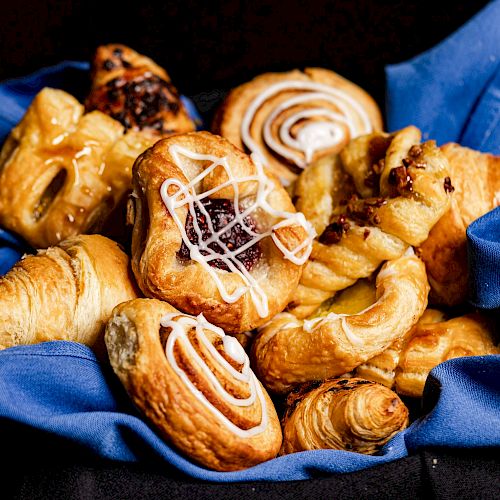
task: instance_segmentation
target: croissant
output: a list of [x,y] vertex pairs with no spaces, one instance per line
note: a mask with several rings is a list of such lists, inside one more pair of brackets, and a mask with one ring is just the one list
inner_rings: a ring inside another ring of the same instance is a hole
[[419,321],[401,340],[397,341],[381,354],[361,365],[355,370],[358,376],[381,383],[396,390],[399,394],[414,397],[421,397],[428,374],[437,365],[449,359],[466,356],[480,356],[500,353],[492,326],[488,320],[479,313],[473,313],[447,320],[442,312],[432,309],[428,309]]
[[449,143],[440,148],[449,161],[450,173],[454,188],[450,207],[433,228],[428,237],[417,250],[420,256],[425,263],[431,288],[430,301],[435,304],[456,305],[466,301],[468,286],[467,243],[466,230],[468,225],[476,219],[500,205],[500,157],[482,153],[453,143]]
[[105,352],[103,339],[104,327],[116,304],[138,297],[137,292],[130,274],[128,257],[115,242],[100,235],[80,235],[66,240],[55,246],[24,257],[7,274],[0,278],[0,349],[23,344],[31,344],[54,340],[65,340],[79,342],[87,345],[101,355]]
[[288,454],[307,450],[326,449],[344,450],[367,454],[376,453],[397,433],[405,429],[409,422],[409,412],[405,405],[395,393],[382,385],[359,378],[342,378],[327,380],[323,382],[310,382],[297,387],[288,395],[283,423],[283,443],[280,454]]
[[226,336],[222,330],[206,321],[202,314],[196,317],[181,313],[166,303],[153,299],[138,299],[117,306],[106,328],[105,338],[111,365],[135,404],[154,425],[162,437],[201,465],[220,471],[227,471],[243,469],[275,457],[281,445],[282,435],[279,420],[272,402],[251,370],[246,353],[234,337]]
[[296,70],[283,73],[265,73],[234,89],[230,92],[216,113],[212,128],[213,132],[221,135],[238,147],[258,156],[265,167],[277,174],[285,185],[293,182],[302,170],[320,157],[338,152],[353,138],[382,128],[381,113],[376,103],[363,89],[332,71],[320,68],[307,68],[303,71]]
[[276,393],[284,393],[302,382],[324,379],[345,374],[386,349],[393,342],[402,336],[417,322],[427,306],[428,285],[424,265],[411,251],[401,257],[385,263],[378,274],[375,282],[376,290],[375,300],[361,311],[352,313],[340,313],[328,308],[319,311],[318,315],[306,320],[298,319],[291,313],[278,314],[261,328],[252,346],[252,365],[259,378],[268,389]]
[[259,326],[284,309],[298,283],[303,265],[309,254],[313,236],[312,229],[301,214],[296,213],[289,196],[276,179],[265,175],[260,165],[221,137],[205,132],[199,132],[169,137],[158,142],[137,159],[133,169],[134,190],[130,205],[129,220],[132,225],[132,266],[140,288],[146,296],[167,301],[184,312],[196,315],[202,313],[211,322],[231,333],[241,333]]
[[432,141],[420,143],[421,133],[416,127],[408,127],[393,134],[376,133],[359,137],[350,142],[338,156],[325,158],[303,172],[295,185],[295,205],[313,225],[318,236],[314,241],[310,258],[306,264],[298,287],[287,310],[300,318],[307,317],[324,301],[339,291],[353,284],[356,280],[370,276],[384,261],[399,257],[411,246],[419,245],[426,239],[431,229],[448,208],[452,188],[446,158]]
[[123,127],[115,120],[97,111],[83,114],[83,107],[75,98],[63,91],[45,88],[35,98],[21,121],[12,131],[0,152],[0,225],[19,234],[34,248],[46,248],[77,234],[98,232],[109,215],[130,187],[132,165],[137,156],[153,143],[150,139],[134,133],[123,135]]
[[97,47],[92,66],[92,88],[85,102],[87,110],[99,110],[117,120],[128,130],[140,131],[158,138],[175,133],[191,132],[196,128],[185,107],[177,90],[172,83],[166,71],[150,59],[123,45],[117,44],[110,44]]

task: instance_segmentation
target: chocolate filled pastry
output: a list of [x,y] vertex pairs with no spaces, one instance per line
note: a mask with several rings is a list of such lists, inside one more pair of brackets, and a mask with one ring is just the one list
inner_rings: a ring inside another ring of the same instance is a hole
[[223,330],[211,324],[201,315],[195,317],[181,313],[167,303],[152,299],[137,299],[116,307],[106,329],[105,339],[112,367],[135,404],[154,425],[162,437],[201,465],[220,471],[231,471],[243,469],[273,458],[278,454],[282,440],[281,428],[273,403],[251,370],[246,352],[235,338],[224,334]]
[[103,336],[105,326],[114,307],[120,303],[136,298],[138,294],[129,266],[129,259],[115,242],[100,235],[81,235],[67,239],[56,246],[24,257],[7,274],[0,278],[0,349],[25,344],[31,344],[55,340],[65,340],[83,343],[94,349],[98,355],[105,356]]
[[427,239],[430,230],[448,208],[452,188],[446,158],[433,141],[421,142],[421,133],[416,127],[408,127],[393,134],[375,133],[354,139],[338,156],[331,156],[320,160],[302,173],[295,186],[295,205],[313,225],[318,235],[314,242],[310,258],[305,267],[299,285],[287,310],[302,318],[307,317],[324,301],[339,291],[353,284],[356,280],[370,276],[384,261],[400,257],[411,246],[417,246]]
[[353,138],[382,129],[382,118],[377,104],[363,89],[332,71],[320,68],[307,68],[303,71],[296,70],[283,73],[265,73],[231,91],[216,114],[213,125],[213,131],[225,137],[238,147],[256,155],[266,168],[277,174],[285,185],[293,182],[301,171],[314,161],[323,156],[338,152]]
[[382,385],[359,378],[341,378],[327,380],[323,382],[310,382],[296,388],[288,395],[283,423],[283,444],[280,453],[283,455],[307,450],[328,449],[343,450],[367,454],[375,454],[397,433],[405,429],[409,422],[409,412],[405,405],[395,393]]
[[19,234],[34,248],[46,248],[76,234],[98,232],[109,215],[130,187],[132,165],[137,156],[152,144],[152,140],[135,133],[123,135],[124,128],[118,122],[98,111],[83,114],[83,107],[75,98],[63,91],[45,88],[35,98],[21,121],[12,131],[5,143],[0,154],[0,225]]
[[492,323],[479,313],[473,313],[449,319],[441,312],[433,309],[428,309],[416,325],[398,341],[391,345],[386,351],[358,367],[355,373],[359,376],[382,383],[402,395],[414,397],[421,397],[428,374],[437,365],[449,359],[467,356],[480,356],[500,353]]
[[298,283],[303,265],[309,254],[313,236],[312,229],[302,214],[296,213],[287,193],[275,178],[266,176],[260,165],[223,138],[204,131],[174,136],[158,142],[137,159],[133,169],[133,187],[128,221],[134,224],[132,235],[132,266],[139,285],[146,296],[167,301],[184,312],[196,315],[202,313],[210,321],[231,333],[241,333],[261,325],[285,307]]
[[140,131],[158,138],[176,133],[191,132],[196,128],[167,72],[150,59],[123,45],[116,44],[98,46],[93,60],[92,69],[92,88],[85,102],[87,110],[99,110],[117,120],[128,130]]
[[467,248],[466,228],[471,222],[500,205],[500,157],[482,153],[451,143],[440,148],[449,161],[450,175],[454,190],[449,210],[444,214],[431,231],[426,241],[419,247],[418,252],[426,266],[431,287],[430,298],[431,303],[452,306],[465,302],[467,297],[468,281]]
[[[375,292],[371,295],[357,285],[346,302],[350,308],[334,303],[320,308],[316,314],[305,320],[296,318],[293,314],[285,312],[277,315],[262,327],[252,346],[252,365],[259,378],[268,389],[276,393],[284,393],[302,382],[324,379],[345,374],[383,351],[404,334],[416,323],[426,308],[429,288],[423,263],[411,251],[401,257],[385,263],[376,277]],[[352,309],[352,303],[357,305],[357,309]],[[361,299],[355,299],[358,294],[362,295]]]

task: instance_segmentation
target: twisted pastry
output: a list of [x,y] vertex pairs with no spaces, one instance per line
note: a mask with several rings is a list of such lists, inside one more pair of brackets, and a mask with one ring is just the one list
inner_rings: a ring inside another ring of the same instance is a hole
[[238,341],[204,319],[203,314],[196,317],[183,314],[164,302],[152,299],[137,299],[116,307],[106,329],[105,339],[112,367],[136,405],[155,426],[161,435],[195,461],[209,468],[221,471],[240,470],[275,457],[280,448],[282,437],[279,421],[273,403],[249,367],[248,357]]
[[146,296],[167,301],[182,310],[195,315],[203,313],[208,320],[232,333],[244,332],[262,324],[284,308],[298,282],[303,265],[309,255],[313,234],[302,214],[296,213],[288,195],[275,179],[266,176],[261,167],[223,138],[204,132],[169,137],[161,141],[138,158],[134,166],[134,190],[130,208],[130,222],[134,224],[132,236],[132,266],[140,288]]
[[393,342],[402,336],[415,324],[426,308],[428,288],[424,265],[412,252],[384,264],[376,279],[376,301],[358,313],[336,313],[330,309],[320,310],[318,316],[303,321],[288,313],[279,314],[262,327],[252,346],[253,366],[259,378],[269,390],[282,394],[299,383],[315,380],[321,380],[349,372],[367,360],[382,352]]
[[499,354],[498,339],[495,338],[493,328],[485,318],[478,313],[473,313],[447,320],[442,312],[428,308],[419,321],[410,331],[381,354],[361,365],[355,370],[358,376],[381,383],[403,395],[414,397],[422,396],[425,382],[430,371],[441,362],[457,357]]
[[306,450],[327,449],[344,450],[372,455],[381,449],[395,434],[405,429],[409,422],[408,409],[396,394],[382,385],[358,378],[343,378],[303,384],[292,391],[287,398],[287,407],[283,422],[283,443],[280,454],[287,454]]
[[81,235],[63,241],[57,246],[38,251],[37,255],[27,256],[17,263],[12,270],[0,279],[0,348],[4,349],[15,345],[30,344],[54,340],[67,340],[83,343],[96,350],[97,354],[105,353],[103,339],[104,327],[113,309],[117,304],[137,297],[136,288],[130,276],[129,259],[116,243],[100,235]]
[[381,114],[374,100],[361,88],[332,71],[319,68],[306,68],[303,72],[298,70],[282,73],[265,73],[231,91],[216,114],[212,131],[225,137],[238,147],[258,156],[263,165],[279,176],[284,184],[294,181],[298,173],[308,165],[322,156],[338,152],[353,138],[382,128]]
[[420,145],[420,131],[414,127],[407,127],[392,135],[377,133],[355,139],[337,156],[325,158],[302,173],[296,184],[295,205],[313,225],[319,237],[314,241],[310,258],[305,267],[298,287],[287,309],[301,319],[313,313],[318,306],[336,292],[353,284],[357,279],[367,277],[377,269],[383,261],[398,258],[411,246],[419,245],[426,239],[430,230],[447,209],[452,188],[448,172],[448,161],[431,140]]
[[20,123],[13,129],[0,154],[0,225],[17,233],[35,248],[46,248],[76,234],[98,232],[109,215],[130,187],[132,165],[137,156],[152,144],[152,140],[132,132],[123,136],[123,127],[115,120],[97,111],[83,114],[83,106],[72,96],[60,90],[46,88],[37,95]]
[[149,134],[156,138],[177,133],[189,132],[195,130],[195,125],[189,116],[177,90],[173,85],[166,71],[150,59],[123,45],[117,44],[110,44],[97,47],[92,66],[92,89],[85,102],[87,110],[99,110],[122,123],[125,128]]

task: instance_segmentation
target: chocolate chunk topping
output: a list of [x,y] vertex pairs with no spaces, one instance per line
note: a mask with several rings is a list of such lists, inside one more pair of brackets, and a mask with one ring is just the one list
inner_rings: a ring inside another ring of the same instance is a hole
[[451,183],[451,181],[450,177],[446,177],[444,180],[444,189],[446,193],[450,193],[454,191],[455,189]]
[[321,243],[328,245],[339,243],[343,235],[343,234],[347,233],[350,227],[346,220],[346,215],[341,215],[336,221],[329,224],[320,236],[318,240]]

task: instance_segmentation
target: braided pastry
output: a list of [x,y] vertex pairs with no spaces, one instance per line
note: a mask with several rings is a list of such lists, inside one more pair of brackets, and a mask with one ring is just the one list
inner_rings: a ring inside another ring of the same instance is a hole
[[367,454],[373,454],[380,450],[395,434],[405,429],[409,422],[409,412],[405,405],[395,393],[382,385],[358,378],[343,378],[303,384],[292,391],[287,398],[287,407],[283,420],[283,443],[280,455],[308,450],[327,449],[344,450]]
[[451,188],[447,160],[431,140],[420,145],[420,131],[414,127],[408,127],[391,135],[380,133],[360,137],[350,142],[340,155],[323,159],[302,173],[295,186],[295,205],[313,225],[319,237],[314,241],[310,258],[305,267],[300,282],[288,310],[301,318],[313,313],[320,303],[339,291],[353,284],[357,279],[367,277],[377,269],[383,261],[398,258],[411,246],[419,245],[426,239],[430,230],[448,208]]
[[225,139],[205,132],[172,136],[160,141],[138,158],[134,166],[134,190],[128,219],[134,224],[132,239],[132,266],[140,288],[146,296],[167,301],[184,312],[197,315],[202,312],[208,320],[232,333],[247,331],[262,324],[284,308],[299,280],[303,265],[309,255],[313,234],[302,214],[296,213],[287,193],[277,180],[266,176],[261,167]]
[[163,438],[172,443],[195,461],[209,468],[221,471],[239,470],[275,457],[281,445],[282,437],[279,421],[273,403],[251,370],[246,353],[234,337],[226,336],[222,330],[206,321],[202,315],[195,317],[183,314],[164,302],[152,299],[137,299],[116,307],[106,329],[105,339],[112,367],[136,405],[155,426]]
[[284,73],[269,73],[263,74],[231,91],[216,114],[213,126],[213,131],[227,138],[235,145],[257,155],[263,164],[281,178],[284,185],[294,181],[298,173],[312,162],[322,156],[338,152],[353,138],[382,128],[381,114],[374,100],[361,88],[332,71],[319,68],[307,68],[303,71],[296,70]]

